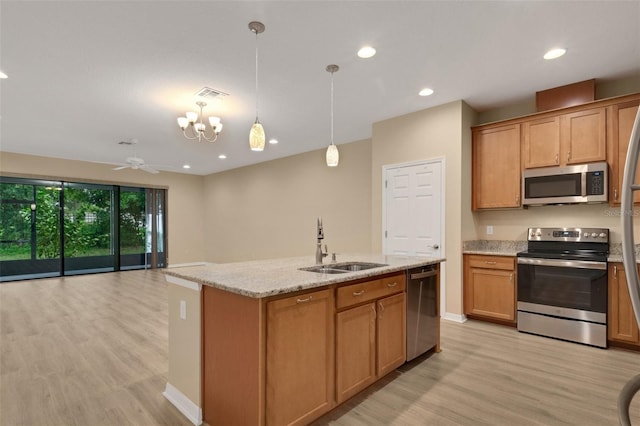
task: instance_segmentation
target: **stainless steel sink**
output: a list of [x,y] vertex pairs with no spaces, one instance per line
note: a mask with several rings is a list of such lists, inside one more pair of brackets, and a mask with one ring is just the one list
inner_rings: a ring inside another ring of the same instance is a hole
[[300,268],[300,270],[313,272],[320,273],[333,274],[337,274],[358,271],[370,269],[379,267],[388,266],[385,264],[374,263],[364,262],[345,262],[341,263],[334,263],[323,265],[319,265],[311,267]]
[[387,266],[389,265],[383,264],[363,262],[348,262],[346,263],[332,264],[326,265],[332,268],[337,269],[348,271],[358,271],[370,269],[380,267]]

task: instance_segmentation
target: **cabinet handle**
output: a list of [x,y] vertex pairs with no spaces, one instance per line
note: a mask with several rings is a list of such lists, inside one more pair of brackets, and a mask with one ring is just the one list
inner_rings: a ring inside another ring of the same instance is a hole
[[555,159],[555,163],[558,164],[559,164],[559,156],[556,152]]
[[614,278],[617,279],[617,265],[614,265]]
[[618,198],[618,193],[617,188],[614,188],[614,200],[616,200],[617,202]]
[[394,283],[387,283],[387,286],[390,288],[392,288],[396,286],[397,284],[397,282],[392,282]]
[[510,281],[512,284],[513,280],[513,273],[511,273],[510,276]]
[[380,311],[379,318],[382,320],[383,315],[384,311],[384,306],[382,302],[379,302],[379,307]]
[[310,296],[305,299],[303,299],[297,298],[296,303],[304,303],[309,302],[312,298],[312,296]]
[[571,157],[571,151],[568,151],[567,154],[567,162],[569,162]]
[[515,200],[516,203],[520,203],[520,195],[516,195]]
[[353,292],[353,296],[355,297],[356,296],[360,296],[364,294],[365,292],[364,288],[363,290],[362,290],[358,292]]
[[377,318],[377,313],[375,307],[376,306],[372,304],[371,306],[373,313],[373,320],[375,321]]
[[495,265],[498,263],[495,261],[485,261],[485,264],[491,265]]

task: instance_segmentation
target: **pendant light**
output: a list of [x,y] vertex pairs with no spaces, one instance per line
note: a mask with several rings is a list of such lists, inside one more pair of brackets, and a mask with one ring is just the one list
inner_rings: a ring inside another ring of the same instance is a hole
[[255,64],[256,72],[255,76],[256,88],[256,119],[250,130],[249,141],[250,147],[252,151],[263,151],[265,146],[265,133],[263,127],[258,118],[258,34],[264,32],[265,26],[261,22],[253,21],[248,24],[249,29],[256,35]]
[[331,73],[331,113],[330,117],[331,125],[331,143],[327,149],[326,154],[326,160],[327,166],[332,167],[338,166],[339,160],[339,154],[338,149],[334,142],[333,108],[334,104],[333,96],[334,92],[333,85],[333,74],[339,70],[339,66],[334,64],[326,66],[326,71]]

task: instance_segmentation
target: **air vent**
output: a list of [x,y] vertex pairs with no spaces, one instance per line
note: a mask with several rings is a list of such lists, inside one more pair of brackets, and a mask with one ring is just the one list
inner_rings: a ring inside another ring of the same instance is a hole
[[214,99],[220,97],[227,96],[228,94],[212,88],[208,87],[204,87],[198,91],[195,95],[196,96],[204,98]]

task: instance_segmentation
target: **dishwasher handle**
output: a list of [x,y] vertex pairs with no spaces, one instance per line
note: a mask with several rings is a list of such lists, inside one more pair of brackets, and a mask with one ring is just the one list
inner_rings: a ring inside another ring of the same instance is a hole
[[437,274],[437,270],[434,269],[434,270],[423,272],[410,274],[410,279],[413,280],[421,279],[430,277],[438,275]]

